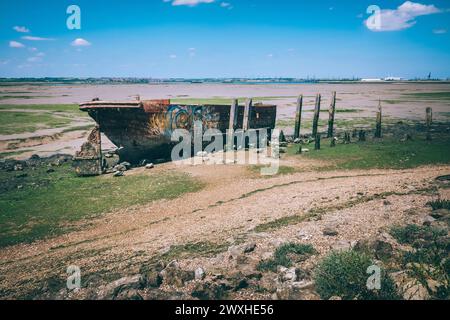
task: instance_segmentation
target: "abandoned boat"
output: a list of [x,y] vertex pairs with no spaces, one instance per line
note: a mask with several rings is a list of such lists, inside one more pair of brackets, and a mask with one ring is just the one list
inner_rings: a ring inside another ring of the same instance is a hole
[[[245,106],[234,103],[229,105],[198,105],[174,104],[169,100],[151,100],[120,102],[97,101],[80,104],[80,110],[87,112],[91,118],[95,120],[98,125],[98,139],[100,138],[99,131],[103,133],[118,147],[121,160],[135,163],[143,159],[154,159],[166,154],[172,147],[171,135],[175,129],[185,129],[192,132],[195,121],[202,121],[203,130],[212,129],[217,129],[224,133],[232,126],[234,130],[241,129],[274,129],[277,109],[275,105],[252,104],[250,100]],[[233,119],[230,123],[230,114],[233,114]],[[95,138],[96,134],[90,135]]]

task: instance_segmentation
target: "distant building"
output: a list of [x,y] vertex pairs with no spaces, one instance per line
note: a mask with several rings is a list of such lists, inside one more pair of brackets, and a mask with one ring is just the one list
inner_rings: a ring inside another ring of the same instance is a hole
[[361,82],[383,82],[384,80],[380,78],[368,78],[364,79],[361,79]]
[[391,77],[393,76],[384,78],[385,81],[400,81],[404,79],[400,77]]

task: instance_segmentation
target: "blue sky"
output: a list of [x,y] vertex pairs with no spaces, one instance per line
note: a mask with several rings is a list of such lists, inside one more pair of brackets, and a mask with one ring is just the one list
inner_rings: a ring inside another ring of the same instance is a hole
[[[450,3],[445,0],[390,1],[364,0],[314,1],[292,0],[142,0],[135,1],[111,0],[33,0],[2,0],[0,4],[0,77],[29,77],[56,76],[79,77],[119,76],[142,77],[347,77],[374,77],[397,76],[408,78],[427,76],[430,71],[434,77],[450,78]],[[81,30],[69,30],[66,25],[68,5],[79,5],[81,12]],[[366,8],[374,4],[380,7],[378,25],[374,25]]]

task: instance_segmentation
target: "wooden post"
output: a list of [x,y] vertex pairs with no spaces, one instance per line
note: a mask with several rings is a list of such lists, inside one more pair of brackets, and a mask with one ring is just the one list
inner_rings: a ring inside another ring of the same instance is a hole
[[300,137],[301,123],[301,119],[303,100],[303,95],[300,95],[297,100],[297,108],[295,121],[294,138],[295,139],[299,138]]
[[320,112],[321,95],[317,94],[316,97],[314,114],[313,123],[312,133],[312,137],[316,137],[318,129],[318,124],[320,113]]
[[381,129],[382,123],[382,111],[381,100],[379,100],[378,111],[376,117],[376,123],[375,138],[381,138],[382,136],[382,127]]
[[334,90],[332,93],[332,98],[330,106],[328,111],[329,111],[328,131],[327,138],[333,138],[334,132],[334,125],[335,111],[336,97],[336,93]]
[[351,139],[350,134],[349,132],[345,132],[344,135],[344,143],[347,144],[351,143]]
[[432,121],[432,108],[428,107],[426,109],[426,125],[427,129],[426,140],[431,140],[431,132],[430,132]]
[[330,147],[335,147],[336,145],[336,141],[335,137],[333,137],[331,138]]
[[250,123],[252,104],[252,99],[250,98],[251,99],[246,99],[244,112],[243,125],[243,130],[246,131],[250,128]]
[[364,142],[362,141],[366,141],[366,135],[365,131],[361,130],[359,132],[359,141]]
[[237,126],[238,106],[238,100],[234,99],[230,107],[230,108],[229,129],[227,137],[227,150],[233,150],[234,148],[234,130],[235,132]]
[[317,134],[315,140],[315,150],[320,150],[320,141],[321,139],[320,134]]

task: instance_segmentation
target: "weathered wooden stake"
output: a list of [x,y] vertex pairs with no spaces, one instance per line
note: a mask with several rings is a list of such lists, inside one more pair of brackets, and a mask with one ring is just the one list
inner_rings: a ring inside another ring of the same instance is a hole
[[336,141],[335,137],[332,137],[331,140],[330,147],[335,147],[336,145]]
[[315,137],[315,150],[320,150],[320,141],[321,139],[320,134],[317,134]]
[[431,132],[430,132],[432,121],[432,108],[428,107],[426,109],[426,125],[427,129],[426,140],[431,140]]
[[234,131],[236,130],[237,126],[238,106],[238,100],[234,99],[230,107],[229,132],[228,130],[227,141],[227,150],[233,150],[234,148]]
[[320,113],[320,112],[321,95],[317,94],[316,97],[314,114],[313,123],[312,133],[312,137],[316,137],[318,129],[318,124]]
[[344,143],[347,144],[351,143],[351,136],[349,132],[345,132],[344,135]]
[[251,113],[252,105],[252,99],[246,99],[244,112],[243,125],[243,130],[246,131],[250,128]]
[[382,136],[382,127],[381,129],[382,123],[382,111],[381,100],[379,100],[378,111],[376,117],[376,123],[375,138],[381,138]]
[[359,141],[362,141],[360,142],[366,141],[366,132],[362,130],[360,130],[359,133]]
[[294,138],[295,139],[299,138],[300,137],[301,123],[302,111],[303,99],[303,95],[300,95],[297,100],[297,108],[295,121]]
[[329,111],[328,130],[327,138],[333,138],[334,130],[334,125],[335,111],[336,97],[336,93],[334,90],[332,93],[332,98],[330,106],[328,111]]

